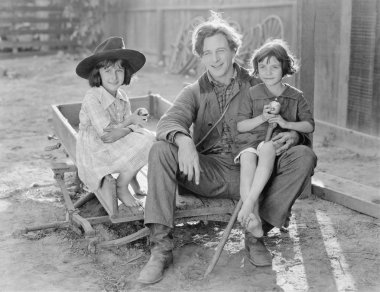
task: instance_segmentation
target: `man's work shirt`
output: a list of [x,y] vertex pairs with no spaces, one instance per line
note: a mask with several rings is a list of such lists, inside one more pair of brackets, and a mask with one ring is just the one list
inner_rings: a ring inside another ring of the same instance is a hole
[[[218,100],[220,114],[222,115],[227,105],[225,101],[229,100],[234,91],[234,86],[239,86],[238,82],[235,82],[237,73],[235,69],[233,75],[229,84],[224,84],[217,81],[207,71],[207,75],[217,97],[217,102]],[[229,126],[223,117],[222,124],[222,132],[221,139],[210,149],[206,152],[209,153],[219,154],[222,153],[232,153],[232,149],[231,145],[233,141],[231,130]]]

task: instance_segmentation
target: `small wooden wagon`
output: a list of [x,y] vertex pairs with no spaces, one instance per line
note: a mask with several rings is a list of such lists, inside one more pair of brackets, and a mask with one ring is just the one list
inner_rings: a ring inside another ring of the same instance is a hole
[[[64,198],[66,210],[66,221],[54,223],[32,228],[27,228],[27,231],[53,227],[65,227],[69,226],[78,231],[83,230],[85,235],[94,246],[115,246],[131,242],[148,235],[148,228],[144,228],[126,237],[115,240],[99,242],[92,225],[106,222],[117,223],[136,221],[144,219],[144,206],[139,209],[126,207],[125,205],[121,204],[116,195],[116,184],[114,176],[110,174],[105,177],[100,189],[94,193],[90,193],[73,203],[66,186],[64,178],[65,173],[77,171],[75,164],[76,162],[76,141],[79,122],[79,114],[82,103],[71,103],[65,104],[52,105],[53,123],[55,134],[60,138],[61,142],[73,163],[61,162],[53,163],[52,168],[54,176],[60,187]],[[176,198],[176,210],[175,215],[176,221],[201,220],[222,221],[227,222],[234,210],[237,202],[229,199],[208,199],[185,194],[180,195],[178,194]],[[154,132],[158,120],[167,110],[171,106],[170,102],[158,95],[152,94],[148,94],[150,95],[139,97],[130,98],[132,110],[143,106],[149,110],[151,117],[147,127]],[[107,212],[108,216],[104,216],[85,218],[80,215],[79,208],[88,201],[94,198],[95,195],[96,197]],[[146,186],[146,166],[138,175],[141,184]]]

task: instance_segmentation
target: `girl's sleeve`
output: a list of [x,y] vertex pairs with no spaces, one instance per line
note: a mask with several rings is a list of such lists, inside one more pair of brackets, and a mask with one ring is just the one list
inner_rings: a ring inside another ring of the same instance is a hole
[[86,94],[82,105],[89,118],[91,122],[91,124],[95,129],[98,135],[102,136],[104,133],[103,129],[107,127],[110,123],[110,117],[108,113],[102,106],[99,100],[94,96],[90,94]]
[[313,127],[314,129],[315,125],[315,124],[312,112],[308,102],[307,101],[304,97],[303,94],[301,94],[298,102],[297,117],[299,121],[306,121],[310,123]]
[[[302,93],[298,101],[297,114],[297,119],[300,121],[307,121],[313,126],[313,130],[315,128],[315,124],[312,112],[308,102],[307,101],[304,97]],[[312,134],[310,133],[302,133],[298,132],[300,136],[300,144],[306,145],[307,146],[311,146],[312,144],[311,140]]]
[[[236,121],[238,123],[245,120],[250,119],[253,117],[253,101],[251,97],[251,90],[250,90],[248,95],[247,96],[243,96],[240,102]],[[237,152],[233,154],[235,156],[242,151],[248,148],[252,147],[252,135],[250,131],[248,132],[237,132],[235,139],[236,144],[237,148]]]
[[243,96],[240,102],[239,109],[238,108],[237,122],[239,122],[247,119],[251,119],[253,116],[252,110],[253,108],[253,104],[251,96],[251,91],[248,92],[250,93],[246,96]]

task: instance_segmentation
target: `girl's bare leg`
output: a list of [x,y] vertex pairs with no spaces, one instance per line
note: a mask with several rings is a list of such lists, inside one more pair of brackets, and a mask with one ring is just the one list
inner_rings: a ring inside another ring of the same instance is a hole
[[145,191],[141,189],[141,187],[137,179],[137,174],[131,179],[130,184],[135,193],[136,194],[141,196],[145,196],[147,195]]
[[248,196],[253,180],[255,173],[257,165],[257,156],[255,153],[249,152],[245,152],[241,154],[240,161],[240,195],[243,201],[244,202]]
[[136,200],[130,192],[128,188],[128,186],[135,174],[133,173],[125,172],[121,172],[123,173],[120,173],[116,181],[117,191],[117,195],[121,202],[125,204],[128,207],[138,207],[139,205],[138,201]]
[[241,209],[238,214],[237,218],[244,228],[246,228],[247,220],[249,220],[253,214],[253,206],[248,203],[244,203],[246,202],[249,196],[249,192],[255,175],[257,164],[257,154],[250,152],[245,152],[241,154],[240,161],[240,195],[243,202],[243,205]]
[[253,209],[253,213],[249,214],[249,217],[246,229],[255,237],[258,238],[262,237],[264,234],[262,227],[262,222],[259,215],[259,206],[257,202],[256,202]]
[[273,170],[275,157],[275,150],[271,141],[264,143],[260,150],[258,164],[253,180],[248,197],[251,204],[253,203],[252,210],[253,208],[253,212],[246,217],[241,220],[246,223],[244,227],[256,237],[261,237],[263,234],[261,219],[259,218],[258,199],[269,179]]

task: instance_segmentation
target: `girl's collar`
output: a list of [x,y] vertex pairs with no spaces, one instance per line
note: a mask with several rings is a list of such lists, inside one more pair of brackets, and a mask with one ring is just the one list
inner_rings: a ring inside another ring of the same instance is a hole
[[115,97],[111,94],[102,86],[100,86],[101,90],[101,102],[104,108],[106,108],[110,106],[115,100],[117,98],[122,99],[120,100],[128,101],[128,99],[127,95],[124,90],[123,90],[120,88],[117,90],[116,97]]

